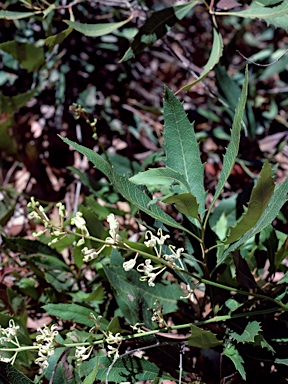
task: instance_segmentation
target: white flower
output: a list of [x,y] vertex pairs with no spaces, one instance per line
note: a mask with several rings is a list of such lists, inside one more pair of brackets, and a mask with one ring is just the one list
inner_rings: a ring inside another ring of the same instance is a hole
[[108,242],[111,242],[111,244],[115,244],[118,242],[116,241],[121,241],[121,237],[118,235],[119,229],[119,223],[117,219],[113,213],[112,213],[108,215],[107,220],[108,223],[110,228],[109,233],[111,237],[112,238],[106,238],[107,243]]
[[81,346],[77,346],[76,349],[75,354],[76,360],[78,360],[80,362],[88,359],[89,358],[91,353],[93,349],[93,346],[87,346],[89,347]]
[[55,342],[55,338],[58,333],[57,329],[57,325],[53,324],[50,329],[45,325],[43,329],[39,328],[36,330],[42,334],[36,336],[36,342],[39,349],[38,352],[38,358],[34,362],[40,365],[42,369],[46,369],[48,366],[48,358],[54,354]]
[[135,266],[138,255],[139,254],[137,254],[134,259],[131,259],[123,263],[123,267],[125,271],[128,271],[134,268],[134,266]]
[[[158,237],[154,235],[153,234],[151,231],[147,231],[145,234],[145,239],[147,239],[147,241],[144,241],[144,244],[148,247],[153,247],[156,253],[157,257],[161,257],[162,246],[167,238],[170,238],[170,235],[163,235],[163,232],[161,228],[159,228],[157,232]],[[157,244],[159,246],[159,250],[157,246]],[[150,240],[149,238],[150,236]]]
[[[152,287],[156,286],[155,285],[154,281],[159,274],[163,272],[166,268],[165,265],[162,269],[161,266],[154,267],[151,265],[151,261],[150,259],[146,259],[144,265],[143,263],[138,265],[137,270],[144,273],[144,276],[141,276],[139,280],[142,281],[147,281],[148,279],[148,285]],[[158,272],[156,273],[152,271],[158,270]]]
[[[98,257],[99,253],[99,251],[96,251],[94,248],[90,249],[86,248],[88,247],[84,247],[81,252],[84,256],[83,258],[84,262],[88,262]],[[102,250],[103,246],[101,249]]]

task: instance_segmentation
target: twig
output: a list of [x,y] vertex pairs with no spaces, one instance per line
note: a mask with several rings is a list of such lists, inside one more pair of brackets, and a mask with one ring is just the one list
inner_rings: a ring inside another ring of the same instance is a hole
[[268,64],[261,64],[257,63],[243,55],[239,50],[236,50],[236,52],[238,52],[242,58],[243,58],[249,62],[257,66],[262,67],[268,67],[275,64],[277,62],[284,56],[287,54],[288,50],[287,48],[285,52],[284,50],[284,53],[280,55],[277,59],[272,62]]

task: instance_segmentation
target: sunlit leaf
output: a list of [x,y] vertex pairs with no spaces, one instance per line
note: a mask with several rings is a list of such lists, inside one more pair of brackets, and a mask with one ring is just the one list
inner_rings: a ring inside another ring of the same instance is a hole
[[68,27],[68,28],[55,35],[50,36],[48,37],[44,40],[46,45],[50,46],[54,46],[57,44],[61,44],[69,35],[73,30],[73,28],[72,27]]
[[190,83],[186,85],[177,91],[176,94],[181,91],[187,91],[193,86],[204,79],[219,61],[223,51],[223,43],[222,38],[219,32],[214,27],[213,32],[213,43],[211,52],[208,61],[204,67],[202,72],[198,78]]
[[129,180],[138,185],[165,185],[169,186],[176,183],[182,186],[184,190],[189,191],[189,184],[188,186],[187,181],[183,176],[183,175],[169,168],[153,168],[143,172],[140,172],[129,179]]
[[92,162],[110,181],[116,190],[128,201],[135,205],[139,209],[154,218],[168,225],[185,231],[186,229],[179,224],[167,214],[155,205],[151,206],[150,209],[148,207],[151,200],[142,190],[132,183],[125,177],[116,173],[112,167],[97,153],[85,147],[73,142],[66,138],[62,138],[63,141],[70,145],[76,150],[86,156],[88,160]]
[[15,12],[11,11],[1,10],[0,13],[0,19],[12,20],[16,20],[24,18],[29,18],[35,15],[35,13],[33,12]]
[[170,89],[169,90],[166,86],[164,96],[164,117],[165,121],[164,128],[164,140],[166,159],[165,163],[167,167],[183,175],[189,187],[189,192],[196,197],[199,207],[199,213],[202,219],[205,212],[205,206],[206,194],[204,188],[204,166],[201,161],[200,152],[193,125],[189,121],[181,103]]
[[123,21],[114,23],[107,23],[91,24],[87,24],[66,20],[63,21],[66,23],[75,30],[85,35],[86,36],[93,37],[97,37],[109,34],[116,30],[120,28],[132,19],[132,14],[129,18]]
[[[42,307],[46,312],[53,316],[57,316],[59,318],[63,320],[71,321],[91,327],[95,324],[89,317],[93,310],[76,304],[47,304]],[[93,314],[97,317],[95,313]]]

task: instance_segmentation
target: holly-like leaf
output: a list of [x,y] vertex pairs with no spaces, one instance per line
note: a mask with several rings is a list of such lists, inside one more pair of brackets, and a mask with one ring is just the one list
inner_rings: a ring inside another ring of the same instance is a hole
[[151,205],[150,210],[148,207],[151,200],[142,190],[132,183],[125,177],[116,173],[112,167],[97,153],[66,138],[62,138],[63,141],[70,145],[76,150],[87,157],[87,159],[93,163],[110,181],[116,190],[128,201],[136,206],[140,210],[146,213],[157,220],[172,227],[177,228],[181,230],[186,231],[186,229],[178,223],[156,205]]
[[222,38],[219,32],[214,27],[213,32],[213,43],[211,52],[208,61],[204,67],[202,72],[198,78],[190,83],[186,85],[177,91],[176,94],[181,91],[187,91],[193,86],[204,79],[215,66],[219,61],[222,55],[223,49],[223,43]]
[[165,126],[164,133],[166,160],[165,163],[167,167],[183,175],[189,186],[189,192],[196,197],[199,207],[199,213],[201,218],[204,218],[206,194],[204,188],[204,166],[201,161],[199,147],[196,137],[193,125],[189,121],[181,103],[170,89],[166,87],[164,94],[164,112]]
[[147,47],[151,46],[153,44],[159,39],[163,37],[175,23],[184,18],[187,14],[198,2],[197,0],[183,4],[166,8],[159,11],[153,12],[149,18],[145,22],[135,37],[130,48],[126,52],[120,62],[122,62],[130,59],[141,52]]
[[194,347],[206,349],[215,347],[216,346],[221,345],[223,342],[218,339],[217,338],[215,334],[210,331],[207,331],[200,328],[192,324],[191,325],[191,335],[188,339],[188,345],[190,346],[194,346]]
[[253,189],[251,195],[248,205],[248,209],[246,211],[237,223],[236,226],[230,229],[230,233],[225,241],[225,244],[229,244],[235,241],[245,234],[247,231],[255,225],[267,207],[272,196],[273,196],[275,184],[272,175],[272,170],[270,164],[266,161],[260,173],[259,179],[256,185]]
[[240,336],[237,332],[232,332],[230,335],[231,338],[235,340],[239,343],[253,343],[255,339],[255,338],[259,333],[261,330],[260,322],[254,321],[248,323],[243,332]]
[[229,346],[226,346],[223,352],[223,355],[227,356],[233,363],[235,367],[240,374],[245,381],[246,379],[246,374],[243,363],[244,363],[244,360],[243,359],[236,348],[232,345],[227,345]]
[[106,35],[111,33],[120,28],[127,23],[133,18],[133,14],[129,18],[123,21],[114,23],[106,23],[90,24],[86,24],[68,20],[64,20],[65,23],[70,27],[86,36],[93,37],[97,37]]

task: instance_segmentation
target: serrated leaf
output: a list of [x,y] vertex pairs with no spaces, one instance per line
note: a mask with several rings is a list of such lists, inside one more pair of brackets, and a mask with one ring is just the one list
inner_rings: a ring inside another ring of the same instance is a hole
[[286,197],[288,192],[288,178],[283,183],[275,188],[275,192],[270,201],[269,204],[255,225],[249,230],[237,241],[228,247],[219,258],[218,265],[222,263],[231,252],[238,248],[243,244],[248,241],[251,237],[263,230],[266,226],[273,222],[273,221],[277,216],[280,210],[286,201]]
[[194,196],[190,193],[181,193],[183,194],[173,195],[175,196],[170,196],[162,200],[164,203],[169,204],[174,204],[177,210],[181,213],[187,216],[190,216],[196,218],[198,217],[198,207],[199,207],[195,196]]
[[232,332],[230,335],[231,338],[235,340],[239,343],[253,343],[255,339],[255,338],[259,333],[261,331],[261,327],[259,322],[255,321],[251,321],[253,322],[249,322],[245,328],[242,334],[240,335],[235,332]]
[[33,384],[34,382],[32,381],[26,376],[11,365],[0,361],[0,384]]
[[71,321],[91,327],[95,324],[91,319],[89,319],[89,315],[92,313],[97,316],[92,309],[87,308],[76,304],[47,304],[42,307],[46,312],[53,316],[55,316],[63,320]]
[[184,231],[188,231],[184,227],[179,224],[172,218],[158,207],[155,205],[151,206],[151,209],[147,208],[151,200],[144,192],[126,178],[116,173],[112,167],[97,153],[66,138],[62,138],[63,141],[70,145],[76,150],[87,157],[87,159],[93,163],[110,181],[116,190],[128,201],[136,206],[140,210],[146,213],[150,216],[164,224],[177,228]]
[[1,50],[11,55],[15,59],[19,62],[20,66],[25,69],[29,72],[31,72],[39,70],[40,66],[45,62],[44,51],[42,47],[36,47],[35,44],[27,43],[22,43],[15,40],[11,40],[13,41],[8,41],[0,44],[0,50]]
[[15,12],[11,11],[1,10],[0,13],[0,19],[12,20],[16,20],[24,18],[29,18],[36,15],[35,14],[34,12]]
[[227,356],[233,363],[235,367],[245,381],[246,379],[246,374],[243,363],[244,363],[244,360],[243,359],[236,348],[232,345],[229,345],[228,347],[227,345],[223,352],[223,355]]
[[169,186],[173,184],[180,184],[184,191],[189,191],[189,186],[183,175],[169,168],[153,168],[146,171],[140,172],[128,179],[135,184],[140,185],[165,185]]
[[165,118],[164,131],[165,148],[166,158],[165,165],[171,169],[183,175],[189,186],[189,192],[196,197],[199,207],[199,213],[201,218],[204,218],[206,194],[204,188],[204,166],[201,161],[199,147],[196,137],[193,125],[189,121],[181,103],[170,89],[166,87],[164,94],[164,120]]
[[183,292],[177,285],[164,285],[155,281],[155,286],[153,287],[148,286],[148,283],[139,280],[142,275],[135,270],[125,271],[122,265],[124,260],[117,250],[113,249],[111,259],[111,263],[109,267],[104,266],[104,270],[107,276],[109,281],[115,292],[115,298],[121,311],[124,316],[131,324],[135,324],[138,322],[145,322],[146,326],[151,326],[151,317],[152,311],[147,309],[154,308],[154,301],[160,301],[162,308],[164,314],[176,311],[177,309],[177,301]]
[[256,18],[263,19],[268,25],[272,24],[272,25],[288,30],[288,4],[287,0],[277,1],[273,3],[269,0],[256,0],[251,3],[249,8],[246,10],[235,12],[216,12],[217,15],[233,15],[239,17],[255,19]]
[[70,27],[86,36],[93,37],[97,37],[106,35],[111,33],[120,28],[127,23],[133,18],[132,14],[129,18],[123,21],[114,23],[106,23],[90,24],[86,24],[72,21],[68,20],[62,20]]
[[239,148],[240,136],[241,131],[243,114],[244,114],[248,88],[248,69],[246,66],[245,75],[245,79],[242,90],[238,105],[235,111],[231,133],[231,139],[224,156],[223,163],[223,167],[220,176],[213,199],[210,206],[213,206],[218,198],[230,174],[235,163]]
[[272,196],[273,196],[275,185],[272,175],[272,170],[270,164],[266,161],[260,173],[258,181],[256,185],[253,189],[251,195],[248,205],[248,208],[237,223],[236,226],[230,228],[230,232],[226,240],[225,239],[225,244],[229,244],[235,241],[245,234],[247,231],[255,225],[267,207]]
[[139,30],[132,43],[130,48],[126,52],[120,61],[121,62],[125,61],[130,59],[144,50],[145,48],[150,46],[155,43],[158,39],[162,38],[177,21],[183,19],[187,14],[198,2],[197,0],[184,4],[172,7],[168,7],[159,11],[153,12],[149,18],[145,22]]
[[196,84],[204,79],[215,66],[219,61],[222,55],[223,49],[223,43],[222,38],[220,34],[215,27],[214,29],[213,27],[213,43],[211,52],[209,56],[209,59],[200,75],[197,79],[186,85],[177,91],[176,94],[180,92],[181,91],[189,91],[190,88]]
[[191,325],[191,336],[189,336],[188,341],[188,346],[192,346],[205,349],[212,348],[219,345],[223,344],[223,342],[218,339],[217,338],[215,334],[210,331],[207,331],[200,328],[192,324]]

